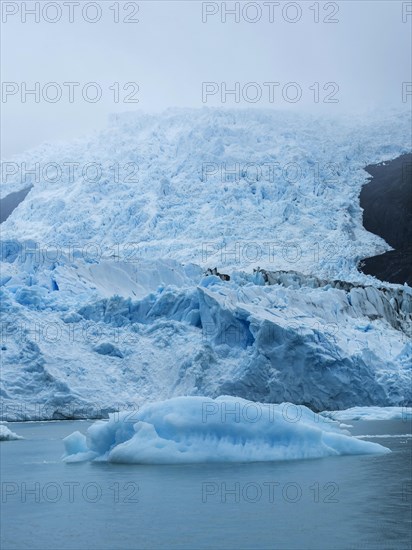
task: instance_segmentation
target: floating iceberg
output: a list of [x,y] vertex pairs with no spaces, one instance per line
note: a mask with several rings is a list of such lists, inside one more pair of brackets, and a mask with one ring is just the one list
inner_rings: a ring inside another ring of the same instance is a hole
[[340,411],[325,411],[321,413],[324,416],[331,419],[342,422],[350,420],[393,420],[398,419],[405,420],[412,420],[412,407],[375,407],[377,406],[363,407],[359,406]]
[[6,441],[23,439],[23,437],[16,434],[3,424],[0,423],[0,441]]
[[89,427],[86,437],[77,431],[64,439],[66,452],[63,458],[68,462],[90,460],[107,461],[116,463],[163,464],[218,462],[251,462],[314,458],[338,455],[386,453],[391,451],[378,444],[359,440],[351,436],[335,422],[328,420],[305,407],[285,403],[280,405],[264,404],[227,396],[214,399],[199,397],[179,397],[146,405],[135,413],[126,412],[109,415],[109,421],[99,421]]

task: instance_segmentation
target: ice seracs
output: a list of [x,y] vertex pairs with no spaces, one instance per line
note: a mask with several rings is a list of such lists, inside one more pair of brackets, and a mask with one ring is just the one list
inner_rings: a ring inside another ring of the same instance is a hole
[[30,238],[41,248],[52,246],[66,248],[81,247],[90,260],[116,256],[129,262],[169,258],[184,263],[192,262],[207,268],[218,266],[225,274],[230,269],[251,269],[258,265],[267,269],[297,269],[302,272],[344,278],[355,270],[358,260],[390,249],[383,240],[363,229],[359,195],[362,185],[369,180],[364,166],[396,157],[410,149],[410,112],[404,112],[353,119],[318,117],[272,110],[172,109],[156,115],[129,113],[114,116],[105,130],[89,138],[61,145],[42,146],[4,164],[6,177],[2,183],[3,196],[33,184],[30,192],[2,226],[3,238],[22,242]]

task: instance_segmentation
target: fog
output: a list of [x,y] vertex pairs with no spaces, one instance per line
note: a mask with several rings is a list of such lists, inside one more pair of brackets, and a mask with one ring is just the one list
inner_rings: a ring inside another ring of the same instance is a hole
[[104,2],[25,2],[27,9],[33,9],[34,13],[24,13],[24,2],[2,2],[2,155],[6,158],[46,141],[62,140],[79,136],[104,126],[109,113],[131,110],[158,111],[171,107],[223,106],[233,108],[270,108],[313,112],[319,114],[355,114],[377,109],[406,108],[411,105],[411,37],[412,3],[391,1],[353,2],[200,2],[196,1]]

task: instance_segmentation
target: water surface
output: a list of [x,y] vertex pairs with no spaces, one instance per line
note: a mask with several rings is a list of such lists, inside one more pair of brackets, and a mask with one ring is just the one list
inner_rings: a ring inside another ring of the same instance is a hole
[[10,428],[27,439],[0,443],[2,494],[1,529],[1,549],[10,549],[182,549],[212,548],[225,549],[374,549],[410,549],[412,544],[411,532],[412,484],[412,438],[404,435],[412,433],[411,421],[353,422],[353,433],[386,436],[371,440],[391,448],[393,452],[388,455],[332,457],[322,459],[269,463],[151,466],[86,463],[67,464],[60,461],[63,450],[62,438],[76,430],[84,432],[90,423],[83,421],[13,423]]

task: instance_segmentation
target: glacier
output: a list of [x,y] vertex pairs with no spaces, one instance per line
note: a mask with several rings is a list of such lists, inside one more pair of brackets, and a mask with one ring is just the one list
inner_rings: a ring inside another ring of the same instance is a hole
[[[386,283],[357,271],[359,260],[391,249],[386,242],[363,229],[359,194],[368,177],[364,167],[411,151],[410,113],[396,112],[351,119],[329,119],[285,112],[204,108],[199,110],[173,109],[157,115],[127,113],[111,117],[107,130],[67,144],[45,144],[3,164],[2,196],[31,187],[27,195],[1,226],[1,276],[2,338],[1,417],[6,420],[82,418],[107,418],[109,413],[121,410],[138,411],[147,403],[182,396],[217,397],[224,394],[263,403],[293,402],[318,412],[359,406],[402,407],[412,404],[411,365],[412,288]],[[98,170],[95,176],[84,174],[82,168],[91,164]],[[216,266],[229,280],[205,273]],[[22,166],[34,169],[22,177]]]
[[129,262],[169,258],[185,263],[190,262],[207,267],[248,268],[259,266],[270,270],[298,268],[300,272],[339,277],[349,276],[358,259],[391,249],[382,239],[364,230],[359,202],[360,188],[369,179],[364,166],[393,158],[411,150],[410,115],[409,110],[365,118],[327,118],[270,110],[205,109],[171,109],[159,115],[129,113],[113,115],[106,129],[96,135],[70,143],[47,144],[3,164],[2,196],[31,187],[28,195],[2,226],[3,240],[15,240],[22,244],[31,238],[43,252],[46,247],[83,249],[87,259],[117,255]]
[[336,423],[326,420],[305,407],[299,407],[299,417],[289,414],[288,407],[292,404],[271,405],[258,403],[227,396],[212,399],[199,396],[195,397],[177,397],[166,401],[147,404],[137,413],[126,412],[110,414],[108,421],[98,421],[88,428],[86,436],[77,431],[63,439],[66,451],[62,459],[68,462],[79,462],[87,460],[142,464],[166,464],[216,462],[252,462],[299,459],[354,454],[379,454],[391,452],[387,448],[375,443],[362,441],[351,436]]

